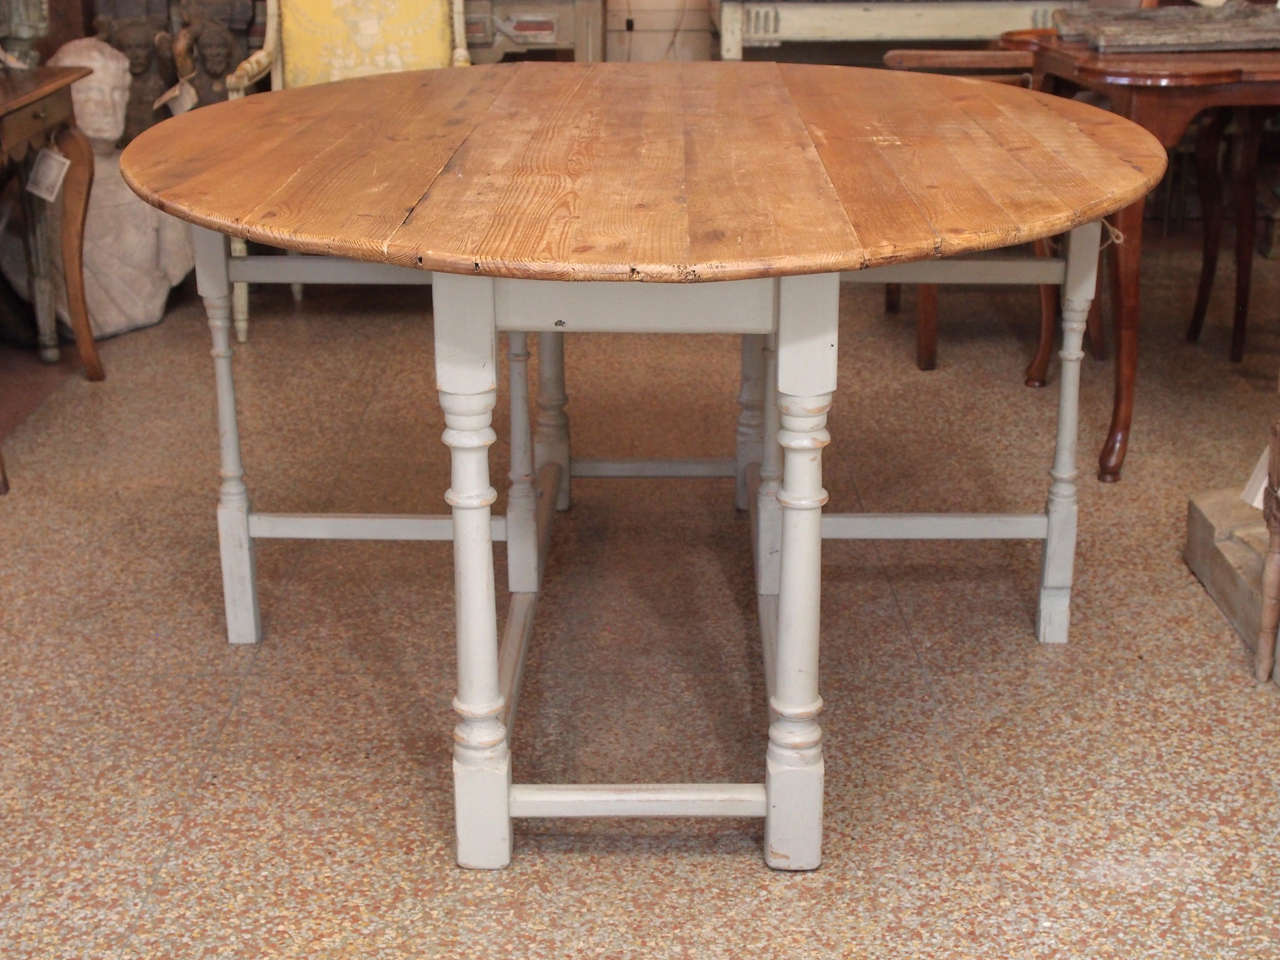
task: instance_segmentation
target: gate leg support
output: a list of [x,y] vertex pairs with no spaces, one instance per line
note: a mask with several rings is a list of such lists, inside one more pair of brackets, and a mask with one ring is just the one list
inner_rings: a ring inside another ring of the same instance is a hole
[[1067,271],[1063,289],[1063,345],[1060,354],[1061,365],[1057,437],[1047,507],[1048,524],[1043,556],[1042,578],[1037,619],[1037,637],[1042,643],[1063,643],[1067,642],[1077,523],[1077,457],[1080,367],[1083,356],[1082,342],[1088,313],[1096,288],[1100,225],[1096,222],[1075,228],[1069,236]]
[[433,277],[433,291],[437,386],[446,424],[443,439],[451,453],[451,482],[445,498],[452,508],[458,686],[453,705],[460,719],[454,731],[453,763],[458,864],[467,868],[499,868],[510,864],[512,843],[509,804],[511,773],[506,729],[501,719],[504,704],[500,686],[494,569],[491,536],[491,506],[497,497],[489,477],[488,448],[497,439],[491,424],[496,398],[496,327],[492,279],[438,274]]
[[205,306],[212,338],[220,448],[221,483],[217,513],[219,544],[228,639],[233,645],[258,643],[261,633],[260,617],[256,590],[254,552],[249,530],[250,503],[243,477],[237,422],[230,339],[231,318],[230,285],[228,277],[228,241],[223,235],[203,228],[192,227],[192,236],[196,257],[197,287]]
[[825,424],[835,384],[839,278],[836,274],[783,278],[780,282],[777,342],[779,441],[783,451],[783,475],[777,499],[781,509],[780,571],[774,690],[770,703],[772,714],[766,758],[765,859],[777,869],[810,870],[821,865],[822,817],[824,778],[821,729],[817,721],[823,705],[818,690],[821,547],[821,509],[828,497],[822,486],[821,453],[830,440]]

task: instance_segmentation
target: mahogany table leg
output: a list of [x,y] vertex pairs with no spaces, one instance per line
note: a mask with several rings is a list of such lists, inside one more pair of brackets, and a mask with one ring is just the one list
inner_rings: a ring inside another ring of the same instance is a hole
[[1253,259],[1256,234],[1256,191],[1258,158],[1264,112],[1256,109],[1242,109],[1236,112],[1242,132],[1234,172],[1234,187],[1236,202],[1236,258],[1237,262],[1234,323],[1230,351],[1230,361],[1242,362],[1245,342]]
[[61,228],[61,246],[69,313],[79,353],[88,379],[92,381],[103,380],[105,375],[96,347],[88,317],[83,274],[83,243],[84,227],[93,175],[93,152],[87,138],[76,127],[64,127],[55,138],[59,149],[71,162],[63,184],[63,214]]
[[[1106,360],[1106,345],[1101,313],[1100,297],[1095,296],[1091,303],[1086,322],[1086,340],[1090,354],[1095,360]],[[1100,273],[1102,267],[1100,262]]]
[[9,492],[9,486],[4,466],[4,463],[2,455],[0,455],[0,496]]
[[[1039,337],[1036,353],[1025,371],[1025,384],[1030,387],[1044,387],[1047,382],[1047,373],[1055,337],[1054,329],[1057,315],[1058,288],[1052,285],[1040,285],[1039,290],[1041,307]],[[1033,246],[1036,256],[1047,257],[1050,253],[1048,241],[1042,239],[1034,242]]]
[[896,283],[890,283],[885,285],[885,308],[886,312],[891,314],[899,312],[900,308],[901,289],[901,285]]
[[1228,115],[1228,111],[1220,110],[1213,113],[1197,139],[1196,154],[1198,189],[1203,221],[1203,245],[1201,271],[1193,314],[1186,335],[1188,341],[1196,341],[1201,333],[1216,270],[1222,223],[1222,195],[1219,162],[1221,142]]
[[1112,418],[1108,434],[1099,458],[1099,479],[1104,482],[1118,482],[1126,453],[1132,419],[1138,354],[1138,326],[1140,306],[1139,288],[1144,200],[1140,200],[1116,213],[1112,218],[1114,225],[1123,235],[1123,242],[1114,245],[1112,261],[1114,291],[1113,300],[1116,351],[1115,362],[1115,392]]
[[919,370],[926,371],[936,369],[937,363],[937,335],[938,295],[937,286],[932,284],[920,284],[918,288],[917,311],[917,332],[916,363]]

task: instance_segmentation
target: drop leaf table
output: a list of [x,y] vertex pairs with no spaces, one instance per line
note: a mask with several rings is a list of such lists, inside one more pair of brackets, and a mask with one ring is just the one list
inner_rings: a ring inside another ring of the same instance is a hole
[[[751,816],[764,818],[764,860],[776,869],[811,870],[821,862],[823,762],[818,675],[820,550],[823,538],[1036,538],[1045,542],[1038,625],[1042,642],[1066,641],[1075,542],[1077,401],[1082,331],[1095,284],[1100,218],[1144,196],[1164,172],[1165,152],[1151,136],[1124,119],[1066,99],[957,78],[833,67],[750,63],[524,64],[386,75],[248,97],[169,120],[137,137],[121,161],[126,179],[145,200],[195,225],[198,280],[212,331],[222,462],[218,514],[228,634],[234,644],[260,639],[252,543],[263,536],[453,540],[458,684],[453,759],[458,863],[496,869],[511,860],[513,817]],[[544,784],[513,782],[509,745],[524,652],[531,632],[553,507],[568,508],[570,476],[737,475],[740,506],[754,505],[753,537],[770,720],[764,783]],[[824,515],[821,457],[835,384],[840,281],[944,282],[964,254],[1069,233],[1065,257],[1030,261],[1024,282],[1063,284],[1064,324],[1058,429],[1046,510],[1018,515]],[[229,337],[231,283],[270,275],[270,258],[228,259],[227,235],[310,253],[317,280],[432,283],[436,378],[452,465],[448,517],[266,514],[251,509],[240,458]],[[568,438],[560,335],[627,332],[743,334],[743,380],[735,462],[574,461]],[[494,442],[499,333],[507,334],[511,384],[511,485],[505,517],[494,517],[487,448]],[[492,544],[505,540],[510,597],[504,635],[499,637]],[[539,336],[539,409],[530,417],[527,334]]]

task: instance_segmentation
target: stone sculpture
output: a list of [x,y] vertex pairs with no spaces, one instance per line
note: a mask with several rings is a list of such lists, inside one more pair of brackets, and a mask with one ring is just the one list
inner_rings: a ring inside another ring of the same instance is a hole
[[155,103],[174,82],[171,38],[168,34],[157,30],[151,21],[141,18],[132,18],[104,23],[105,39],[128,57],[131,80],[124,132],[119,143],[123,148],[140,133],[163,118],[163,114],[155,108]]
[[182,0],[178,10],[178,15],[183,26],[192,26],[204,22],[218,23],[227,29],[231,36],[231,69],[247,56],[248,32],[254,18],[254,0]]
[[226,77],[235,66],[235,40],[230,30],[218,21],[210,20],[199,20],[189,28],[192,48],[192,62],[196,72],[189,80],[197,95],[197,106],[227,100]]

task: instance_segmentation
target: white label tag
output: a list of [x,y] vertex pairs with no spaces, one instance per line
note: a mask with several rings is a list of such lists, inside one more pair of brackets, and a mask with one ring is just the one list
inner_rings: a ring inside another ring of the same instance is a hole
[[48,202],[52,203],[57,197],[70,164],[70,160],[50,148],[42,148],[38,153],[27,180],[26,191]]

